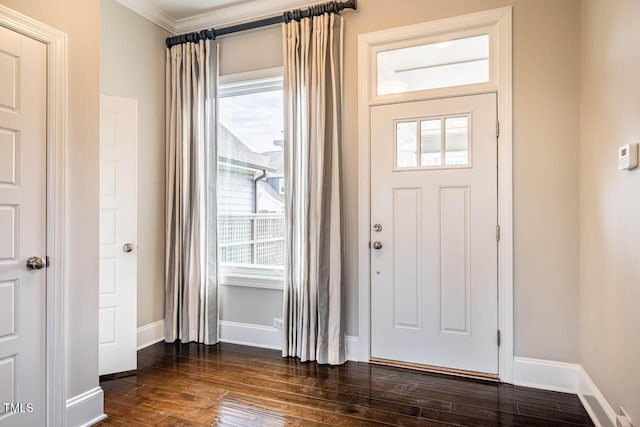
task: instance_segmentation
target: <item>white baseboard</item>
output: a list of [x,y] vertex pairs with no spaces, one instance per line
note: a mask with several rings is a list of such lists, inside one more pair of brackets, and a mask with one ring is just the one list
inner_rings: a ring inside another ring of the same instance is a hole
[[514,357],[514,384],[521,386],[577,394],[579,364],[568,363],[522,357]]
[[70,427],[86,427],[91,426],[106,418],[104,412],[103,392],[99,386],[67,400],[66,405],[66,422],[65,426]]
[[597,427],[614,427],[616,423],[616,413],[599,390],[581,365],[561,362],[521,357],[514,357],[514,384],[533,388],[577,394],[591,419]]
[[[219,321],[220,331],[220,341],[230,343],[278,350],[282,350],[282,330],[268,326],[258,325],[227,321]],[[347,360],[358,361],[358,337],[352,336],[346,336],[346,344]]]
[[346,356],[347,360],[352,361],[359,362],[359,338],[356,336],[346,336]]
[[140,350],[158,342],[163,341],[165,337],[165,329],[164,320],[160,320],[137,328],[137,350]]
[[279,350],[281,349],[282,338],[281,337],[282,331],[274,327],[259,325],[234,322],[221,320],[219,323],[219,340],[223,342]]
[[616,425],[616,412],[611,406],[593,382],[585,370],[580,366],[578,380],[578,396],[592,420],[597,427],[611,427]]

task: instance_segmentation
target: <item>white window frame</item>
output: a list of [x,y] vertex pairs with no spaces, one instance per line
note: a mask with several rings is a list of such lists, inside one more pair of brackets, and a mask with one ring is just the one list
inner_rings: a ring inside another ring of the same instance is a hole
[[[359,361],[369,361],[371,321],[370,316],[370,250],[369,245],[371,233],[370,214],[370,125],[371,106],[486,93],[497,93],[500,130],[498,149],[498,175],[499,179],[498,196],[498,221],[502,235],[498,245],[498,300],[498,313],[501,342],[499,349],[499,377],[502,382],[513,383],[513,231],[512,182],[512,7],[505,7],[491,10],[414,25],[358,35],[359,84],[358,89],[358,223],[359,329]],[[376,55],[378,51],[427,43],[440,42],[480,34],[490,34],[490,79],[488,83],[443,88],[386,95],[377,95]]]
[[[284,290],[284,267],[268,266],[224,265],[219,264],[218,268],[219,286],[232,286],[280,290]],[[237,90],[230,90],[227,94],[220,90],[219,97],[224,97],[258,92],[264,90],[265,86],[271,87],[275,89],[282,88],[283,83],[277,79],[282,77],[284,72],[284,67],[274,67],[255,71],[223,75],[219,76],[219,86],[254,80],[264,80],[256,86],[249,85]]]

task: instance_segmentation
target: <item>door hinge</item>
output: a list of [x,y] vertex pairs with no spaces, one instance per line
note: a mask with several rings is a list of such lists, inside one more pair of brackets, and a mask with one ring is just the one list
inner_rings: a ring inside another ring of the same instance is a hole
[[501,230],[500,225],[497,225],[496,228],[496,241],[498,241],[499,243],[501,236]]
[[47,256],[45,258],[45,263],[47,268],[50,267],[50,258],[51,257]]
[[500,122],[498,121],[496,121],[496,137],[499,137],[500,135]]
[[500,346],[501,344],[501,334],[500,330],[497,330],[497,345]]
[[371,249],[371,241],[369,241],[368,244],[369,249]]

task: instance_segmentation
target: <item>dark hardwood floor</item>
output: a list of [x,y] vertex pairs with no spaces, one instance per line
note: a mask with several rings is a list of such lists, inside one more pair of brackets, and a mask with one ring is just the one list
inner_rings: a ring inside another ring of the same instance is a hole
[[99,425],[142,426],[194,426],[217,425],[241,426],[374,425],[438,426],[449,425],[483,426],[593,426],[577,396],[475,380],[471,380],[361,363],[349,362],[340,367],[329,367],[282,358],[280,352],[224,343],[213,346],[168,344],[159,343],[138,352],[138,368],[137,375],[100,382],[105,394],[105,411],[109,417]]

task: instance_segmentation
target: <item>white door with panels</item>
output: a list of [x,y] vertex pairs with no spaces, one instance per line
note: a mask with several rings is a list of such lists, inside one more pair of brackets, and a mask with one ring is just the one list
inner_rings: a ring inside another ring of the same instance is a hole
[[471,372],[495,377],[498,373],[497,202],[497,98],[495,93],[377,106],[371,108],[371,354],[372,360]]
[[137,100],[101,95],[100,144],[100,209],[99,318],[99,375],[133,370],[137,368],[136,354],[137,344],[137,202]]
[[47,50],[45,45],[0,26],[0,427],[45,425],[46,251],[46,93]]

